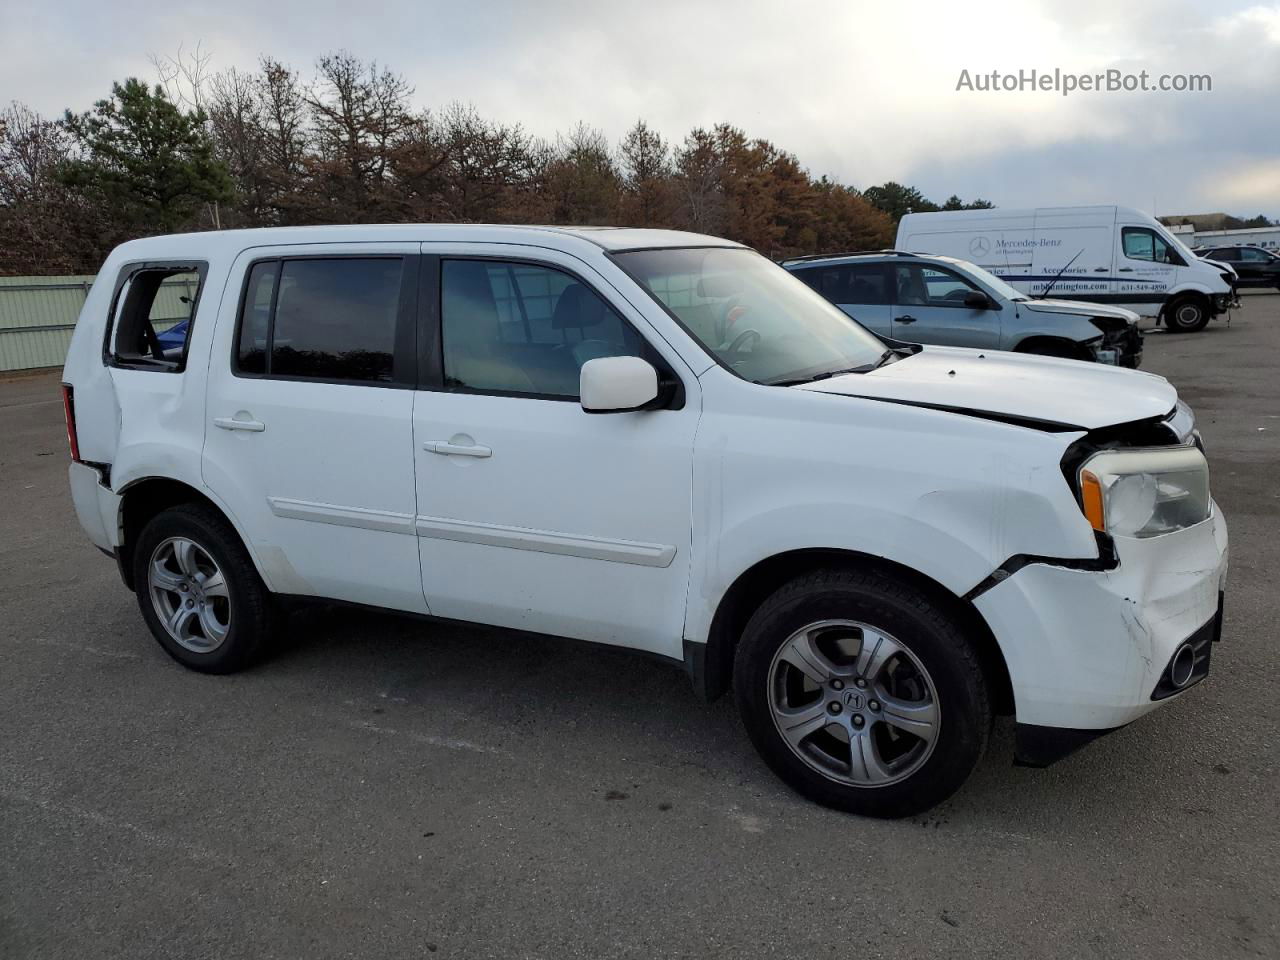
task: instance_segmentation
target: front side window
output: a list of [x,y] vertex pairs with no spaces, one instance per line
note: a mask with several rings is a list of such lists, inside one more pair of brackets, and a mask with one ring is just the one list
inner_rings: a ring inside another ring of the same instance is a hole
[[926,304],[931,306],[964,307],[964,299],[971,292],[981,292],[976,285],[949,270],[933,267],[919,267],[920,277],[924,292]]
[[579,397],[580,370],[588,360],[604,357],[645,355],[645,343],[635,330],[590,287],[568,273],[552,268],[516,262],[445,259],[441,271],[441,326],[445,387],[487,393],[524,395],[576,401]]
[[1241,248],[1239,258],[1243,261],[1263,263],[1269,262],[1275,258],[1261,249],[1248,247]]
[[201,285],[201,270],[185,267],[178,268],[144,268],[131,273],[122,286],[117,299],[114,344],[111,357],[115,363],[136,368],[178,371],[183,370],[192,326],[192,320]]
[[745,379],[774,385],[848,370],[870,368],[884,360],[885,344],[792,274],[751,250],[736,248],[669,248],[618,252],[613,258],[662,306],[677,319],[710,355]]
[[1181,258],[1160,235],[1151,229],[1126,227],[1122,231],[1122,242],[1124,254],[1127,258],[1166,264],[1182,264]]
[[255,263],[249,273],[242,302],[237,345],[237,368],[240,372],[275,377],[377,383],[395,381],[395,347],[403,271],[402,258],[323,258],[269,261]]

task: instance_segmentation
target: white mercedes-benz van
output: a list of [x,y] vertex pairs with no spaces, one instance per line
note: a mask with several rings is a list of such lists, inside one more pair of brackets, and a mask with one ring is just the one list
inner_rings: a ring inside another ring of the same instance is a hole
[[1172,332],[1201,330],[1212,318],[1238,304],[1233,288],[1234,274],[1230,268],[1200,258],[1153,217],[1137,210],[1116,206],[1084,206],[1014,210],[990,209],[908,214],[899,223],[896,247],[900,250],[951,256],[971,261],[1034,298],[1050,290],[1057,298],[1117,305],[1162,322]]
[[[86,300],[66,362],[64,393],[75,509],[91,541],[115,558],[152,634],[175,661],[208,674],[240,670],[268,652],[287,600],[317,598],[634,648],[681,664],[708,699],[732,687],[747,730],[766,762],[794,788],[826,805],[890,817],[926,809],[959,788],[984,750],[994,713],[1015,716],[1018,761],[1042,765],[1176,697],[1205,677],[1219,629],[1228,540],[1191,412],[1162,377],[1072,360],[880,341],[788,272],[748,249],[713,237],[654,230],[402,225],[231,231],[138,239],[112,252]],[[738,317],[728,340],[712,337],[727,309]],[[173,317],[172,285],[181,283],[189,315]]]

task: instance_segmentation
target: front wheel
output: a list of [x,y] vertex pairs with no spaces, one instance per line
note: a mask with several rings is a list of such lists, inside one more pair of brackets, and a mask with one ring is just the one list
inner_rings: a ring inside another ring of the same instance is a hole
[[1164,316],[1165,326],[1172,332],[1195,332],[1204,328],[1209,323],[1209,312],[1206,304],[1199,297],[1185,296],[1176,299],[1167,307]]
[[906,582],[869,572],[833,569],[812,573],[781,588],[750,619],[736,654],[734,691],[747,732],[764,760],[790,786],[819,803],[850,812],[881,817],[901,817],[924,811],[950,796],[967,779],[986,746],[992,715],[985,679],[972,646],[946,610]]

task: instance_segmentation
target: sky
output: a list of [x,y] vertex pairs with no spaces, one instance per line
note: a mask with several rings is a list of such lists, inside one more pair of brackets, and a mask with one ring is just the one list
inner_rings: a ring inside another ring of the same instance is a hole
[[[416,105],[434,109],[456,100],[548,139],[582,121],[616,140],[639,118],[677,141],[694,126],[728,122],[794,153],[808,170],[863,188],[891,179],[914,185],[932,199],[984,197],[1002,207],[1119,202],[1161,215],[1215,211],[1280,216],[1280,0],[1050,0],[865,2],[861,0],[686,2],[484,2],[269,0],[134,2],[0,0],[0,103],[16,99],[47,115],[86,109],[125,76],[157,77],[150,58],[202,47],[213,69],[250,68],[266,53],[311,77],[317,56],[340,48],[392,68],[413,84]],[[1193,92],[1074,92],[957,90],[961,77],[1032,70],[1090,75],[1110,69],[1137,75],[1208,74],[1213,89]]]

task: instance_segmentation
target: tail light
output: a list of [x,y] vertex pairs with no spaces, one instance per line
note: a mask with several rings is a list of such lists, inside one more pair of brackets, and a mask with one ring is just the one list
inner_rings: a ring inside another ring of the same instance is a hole
[[77,463],[81,462],[79,449],[74,407],[74,393],[72,385],[61,384],[64,415],[70,453],[72,461]]

